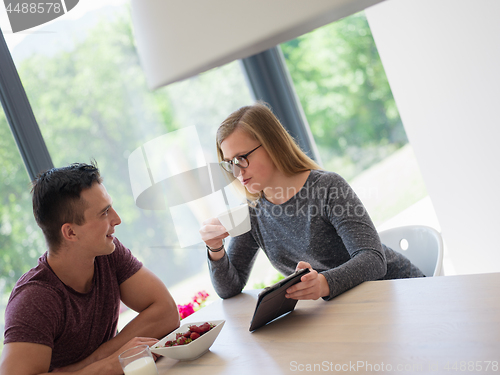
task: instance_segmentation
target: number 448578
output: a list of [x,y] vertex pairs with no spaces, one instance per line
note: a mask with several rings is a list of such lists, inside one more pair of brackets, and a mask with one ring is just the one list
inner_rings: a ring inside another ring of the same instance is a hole
[[14,12],[17,13],[59,13],[62,11],[60,3],[50,3],[17,3],[13,8],[12,3],[7,4],[6,11],[10,13]]
[[449,371],[473,372],[492,371],[499,371],[499,365],[498,361],[459,361],[450,363],[449,361],[444,367],[444,370]]

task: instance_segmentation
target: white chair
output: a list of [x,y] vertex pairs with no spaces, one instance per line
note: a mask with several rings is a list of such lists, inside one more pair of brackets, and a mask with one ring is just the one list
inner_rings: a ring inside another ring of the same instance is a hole
[[404,226],[390,229],[380,232],[379,235],[382,243],[394,250],[399,252],[404,255],[427,276],[440,276],[444,275],[442,264],[443,262],[443,241],[440,233],[436,230],[430,227],[418,225]]

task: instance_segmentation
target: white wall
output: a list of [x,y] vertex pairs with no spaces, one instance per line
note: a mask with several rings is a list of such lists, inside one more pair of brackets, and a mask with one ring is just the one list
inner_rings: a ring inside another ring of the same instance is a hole
[[388,0],[365,11],[410,142],[413,148],[439,221],[449,256],[457,273],[500,272],[500,197],[500,8],[500,0]]

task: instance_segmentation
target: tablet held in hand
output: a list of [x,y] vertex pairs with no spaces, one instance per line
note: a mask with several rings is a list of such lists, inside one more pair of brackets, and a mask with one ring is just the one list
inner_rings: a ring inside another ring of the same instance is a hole
[[266,288],[259,294],[256,307],[249,330],[253,331],[290,312],[293,311],[298,301],[294,299],[289,299],[285,297],[287,289],[293,285],[299,282],[302,276],[310,272],[308,268],[298,270],[284,279],[273,285]]

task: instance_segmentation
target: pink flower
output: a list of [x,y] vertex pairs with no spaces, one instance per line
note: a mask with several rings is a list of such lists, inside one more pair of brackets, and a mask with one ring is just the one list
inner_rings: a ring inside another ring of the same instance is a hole
[[205,291],[200,291],[194,296],[192,300],[195,305],[201,306],[206,299],[208,298],[209,294]]
[[180,318],[181,320],[187,317],[204,306],[204,302],[205,302],[209,295],[206,291],[201,291],[197,293],[196,293],[191,302],[185,305],[177,305],[179,313]]
[[180,319],[183,319],[190,315],[194,313],[194,307],[192,303],[189,303],[185,305],[178,305],[179,315],[180,315]]

